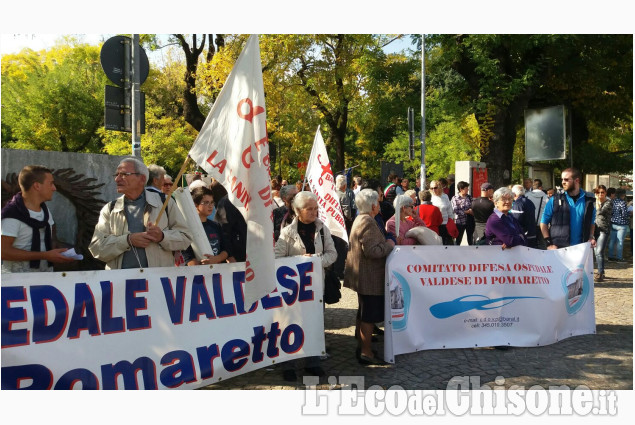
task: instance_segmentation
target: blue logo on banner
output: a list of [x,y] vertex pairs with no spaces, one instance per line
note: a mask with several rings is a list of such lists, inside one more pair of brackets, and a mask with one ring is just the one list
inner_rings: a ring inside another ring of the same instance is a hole
[[397,280],[392,281],[390,287],[390,297],[391,317],[392,329],[396,332],[405,330],[407,326],[411,296],[409,284],[407,280],[403,276],[396,272],[393,273]]
[[562,282],[563,291],[566,293],[566,308],[569,314],[575,314],[584,306],[590,292],[590,282],[582,264],[581,264],[575,269],[570,270],[565,274],[563,275]]
[[[431,306],[430,311],[433,316],[439,319],[443,319],[451,317],[455,315],[467,312],[471,310],[488,310],[502,307],[503,306],[509,304],[518,299],[533,298],[542,298],[540,297],[531,297],[527,296],[519,297],[504,297],[492,299],[483,295],[468,295],[446,302],[442,302]],[[465,300],[468,298],[479,298],[475,300]],[[490,306],[495,303],[497,305]]]

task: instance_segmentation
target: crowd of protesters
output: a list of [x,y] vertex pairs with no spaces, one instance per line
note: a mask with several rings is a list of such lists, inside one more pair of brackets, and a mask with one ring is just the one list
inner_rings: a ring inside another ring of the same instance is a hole
[[[524,179],[523,184],[497,188],[487,182],[480,185],[480,197],[472,198],[469,182],[454,182],[454,175],[430,181],[428,187],[422,187],[418,178],[412,188],[409,179],[391,173],[384,186],[379,180],[353,177],[349,183],[344,175],[336,176],[335,187],[343,213],[349,242],[331,235],[330,229],[319,219],[317,199],[301,181],[291,185],[279,175],[272,180],[275,257],[303,255],[320,257],[323,267],[330,267],[359,296],[355,335],[358,340],[357,359],[364,365],[380,363],[370,343],[381,330],[376,326],[384,317],[384,271],[386,258],[395,245],[441,244],[446,245],[494,245],[506,249],[523,246],[540,249],[556,249],[587,242],[594,248],[597,265],[596,281],[604,280],[605,250],[609,261],[622,262],[624,241],[632,221],[632,202],[627,204],[624,190],[599,186],[590,194],[581,188],[579,170],[568,168],[562,172],[562,190],[543,189],[541,180]],[[163,167],[153,164],[147,166],[137,158],[128,158],[121,161],[113,176],[120,196],[103,206],[88,249],[93,257],[104,262],[106,269],[142,268],[179,265],[190,266],[246,261],[247,225],[240,211],[231,203],[223,186],[217,180],[207,184],[199,174],[189,184],[190,193],[211,250],[204,258],[197,258],[191,246],[191,229],[173,198],[168,198],[165,213],[159,214],[175,183]],[[2,273],[53,271],[52,265],[76,261],[57,245],[53,216],[46,205],[56,190],[52,170],[42,166],[26,166],[19,174],[20,191],[2,208]],[[319,356],[306,359],[305,373],[324,376]],[[285,380],[296,381],[296,362],[288,362],[283,366]],[[435,238],[423,240],[411,229],[424,229]]]

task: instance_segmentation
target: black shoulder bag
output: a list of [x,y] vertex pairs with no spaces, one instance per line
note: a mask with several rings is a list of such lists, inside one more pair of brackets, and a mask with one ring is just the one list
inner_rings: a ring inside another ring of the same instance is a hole
[[[323,269],[324,271],[324,294],[323,299],[326,304],[332,304],[336,303],[340,300],[341,296],[341,290],[340,292],[341,285],[340,281],[335,272],[333,271],[331,266]],[[324,234],[323,229],[320,229],[320,233],[322,241],[322,248],[324,253],[325,247]]]

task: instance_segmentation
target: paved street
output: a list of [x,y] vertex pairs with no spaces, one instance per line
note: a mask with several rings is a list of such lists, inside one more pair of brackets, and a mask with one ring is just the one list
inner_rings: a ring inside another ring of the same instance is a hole
[[[633,390],[633,263],[629,240],[623,256],[628,259],[628,264],[606,263],[606,280],[595,284],[596,334],[573,337],[551,345],[533,348],[513,348],[503,351],[490,348],[431,350],[397,356],[395,365],[365,367],[358,364],[354,352],[356,345],[353,335],[357,301],[355,293],[345,288],[341,302],[327,307],[325,314],[326,345],[329,357],[321,363],[328,376],[363,376],[365,389],[374,384],[387,388],[396,384],[405,389],[446,389],[449,380],[455,376],[478,376],[482,385],[501,385],[502,381],[494,382],[497,376],[503,376],[505,388],[515,385],[527,388],[537,384],[543,387],[566,385],[572,388],[584,384],[592,389]],[[265,368],[219,383],[208,386],[203,389],[244,389],[257,390],[304,389],[300,372],[298,382],[294,385],[283,380],[280,369],[274,366]],[[328,388],[327,379],[323,379],[319,388]],[[380,339],[378,352],[383,353]]]

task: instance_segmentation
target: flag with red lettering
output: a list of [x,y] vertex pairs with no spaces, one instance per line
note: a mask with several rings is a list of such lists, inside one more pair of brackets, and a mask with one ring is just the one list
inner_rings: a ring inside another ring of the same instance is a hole
[[265,101],[258,36],[251,35],[237,60],[189,153],[190,157],[226,188],[229,200],[241,211],[247,223],[246,273],[244,291],[246,304],[250,305],[275,289],[275,281],[272,210],[273,201],[270,188],[269,152],[266,121]]
[[307,166],[306,177],[311,190],[318,198],[318,212],[320,220],[324,222],[332,234],[341,238],[348,242],[348,238],[343,215],[338,196],[335,189],[334,179],[325,145],[319,127],[318,128],[315,137],[309,161]]

